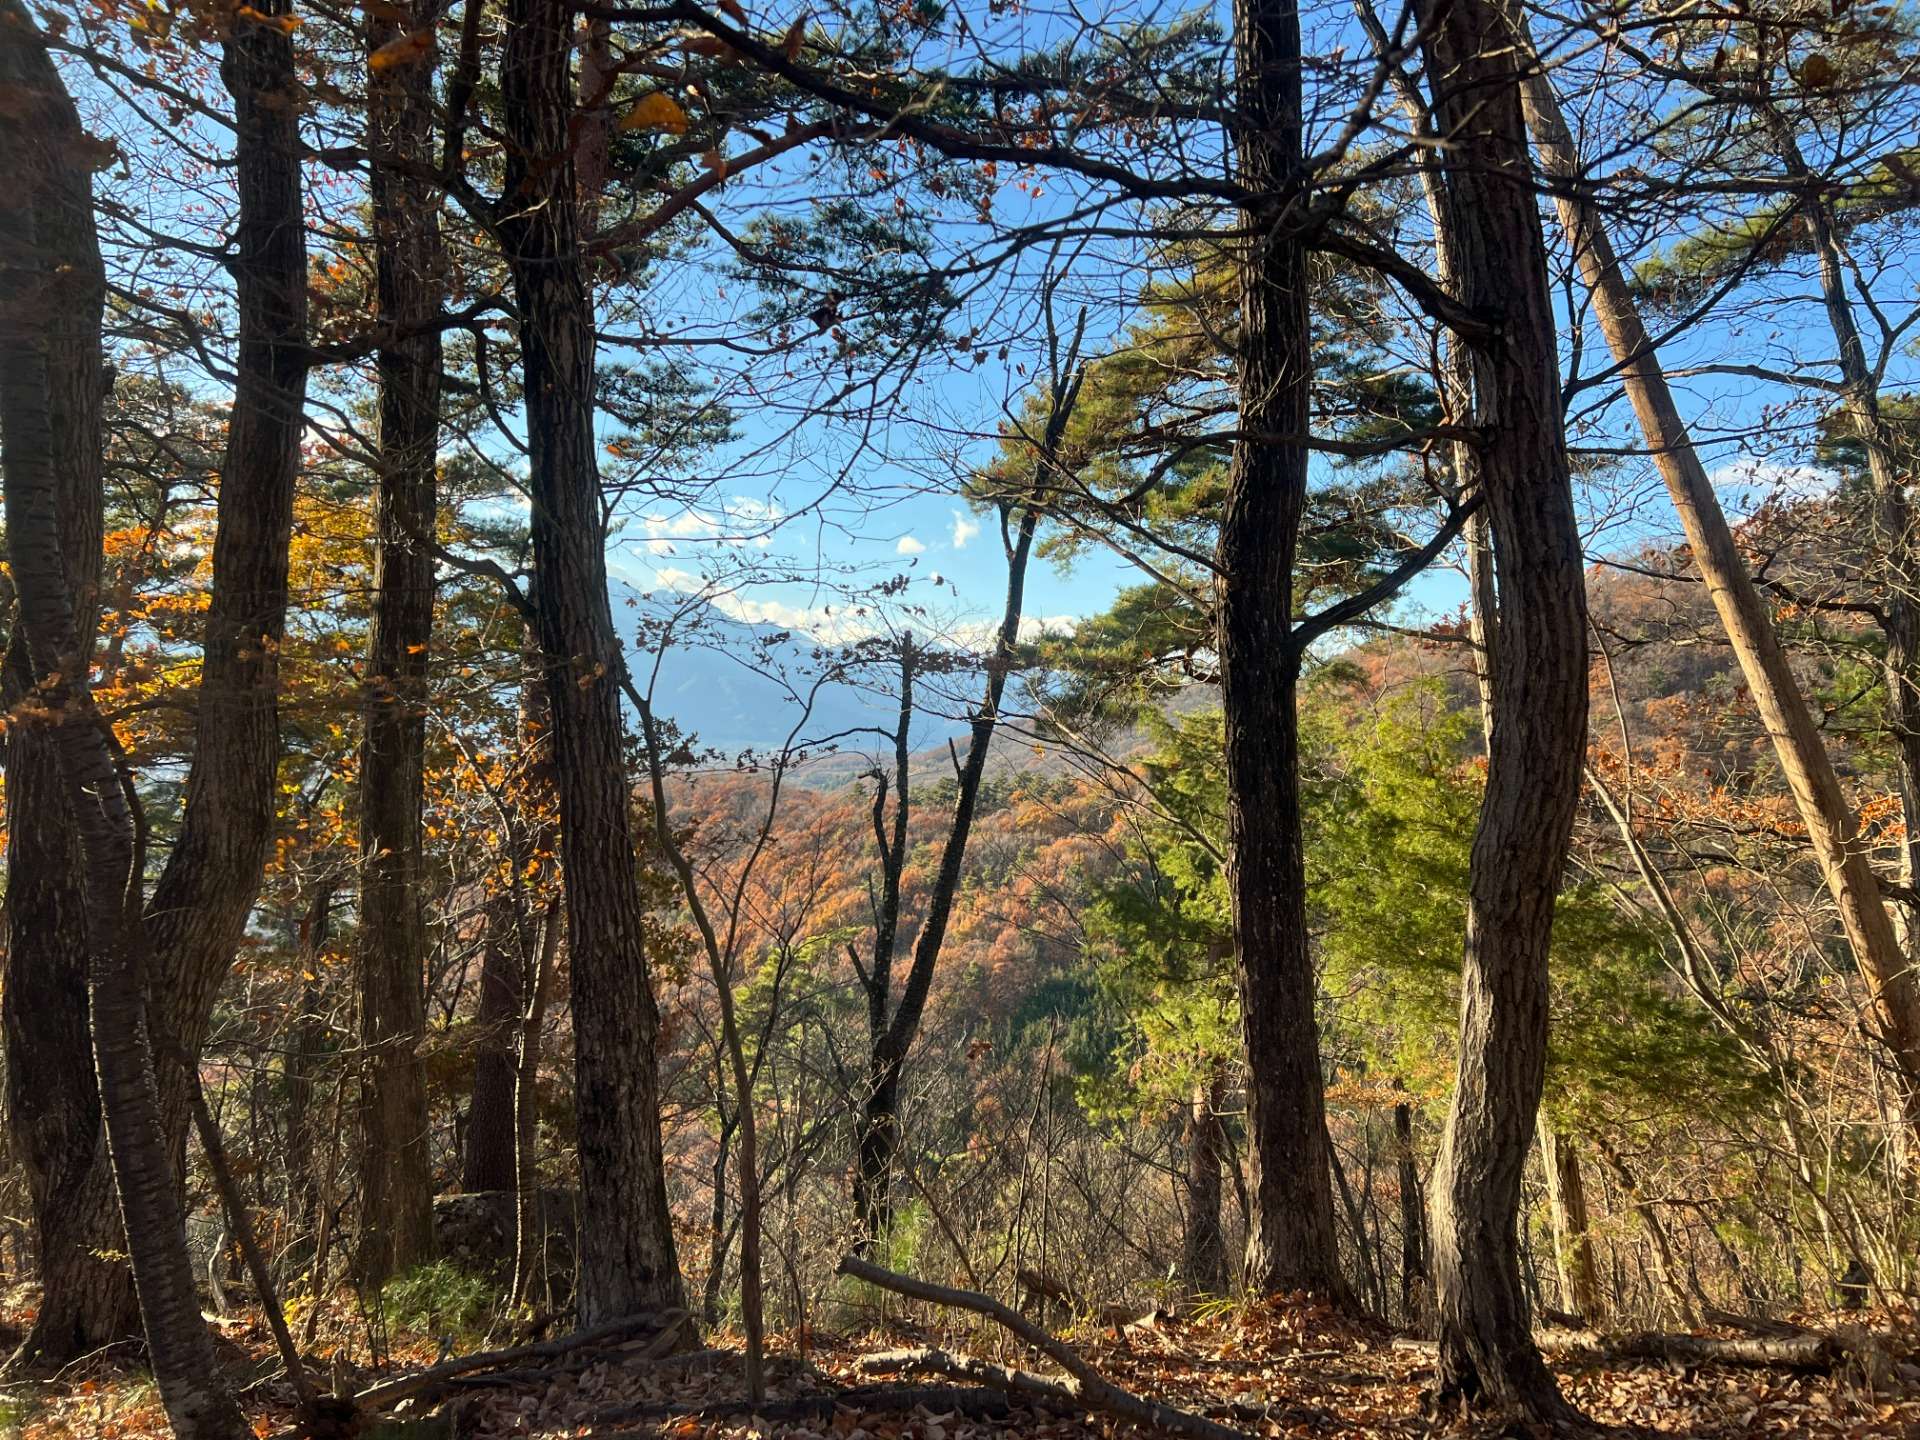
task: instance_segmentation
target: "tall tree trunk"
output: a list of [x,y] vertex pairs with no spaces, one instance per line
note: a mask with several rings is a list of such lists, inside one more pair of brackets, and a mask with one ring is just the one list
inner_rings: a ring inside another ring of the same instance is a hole
[[[1225,734],[1228,845],[1239,997],[1249,1069],[1247,1115],[1253,1212],[1248,1241],[1247,1282],[1257,1294],[1311,1289],[1345,1303],[1351,1297],[1339,1264],[1315,1004],[1316,984],[1308,943],[1298,767],[1297,685],[1301,656],[1291,639],[1294,561],[1307,492],[1311,365],[1306,250],[1264,214],[1248,212],[1248,250],[1240,261],[1237,358],[1240,438],[1234,445],[1218,542],[1218,651]],[[1253,194],[1277,195],[1297,177],[1304,160],[1299,12],[1291,0],[1237,0],[1234,8],[1239,179]]]
[[325,1051],[326,1025],[322,1014],[319,969],[328,934],[334,894],[334,883],[325,880],[317,887],[299,927],[298,952],[304,975],[300,1004],[286,1061],[287,1103],[286,1191],[289,1220],[297,1234],[312,1234],[318,1218],[322,1185],[318,1143],[324,1131],[323,1119],[317,1112],[319,1074]]
[[1448,187],[1445,228],[1459,267],[1459,299],[1494,327],[1472,347],[1481,483],[1491,522],[1501,588],[1493,690],[1498,711],[1490,749],[1486,790],[1473,843],[1456,1086],[1435,1174],[1432,1226],[1442,1389],[1547,1423],[1572,1416],[1534,1344],[1515,1246],[1522,1178],[1544,1079],[1548,1013],[1548,957],[1557,895],[1578,798],[1587,716],[1586,613],[1582,553],[1565,449],[1554,314],[1520,97],[1521,67],[1508,24],[1494,0],[1452,0],[1424,11],[1422,33]]
[[[1920,991],[1892,924],[1852,813],[1801,690],[1676,404],[1600,215],[1577,187],[1564,187],[1556,200],[1559,216],[1656,467],[1668,489],[1696,566],[1704,580],[1770,740],[1860,968],[1873,986],[1885,1038],[1907,1080],[1902,1089],[1907,1125],[1919,1128]],[[1914,786],[1920,783],[1920,696],[1914,690],[1911,575],[1892,584],[1887,669],[1892,724],[1899,742],[1904,803],[1909,816],[1917,815]],[[1883,433],[1836,255],[1817,245],[1830,314],[1834,316],[1852,412],[1863,436]],[[1544,171],[1558,180],[1579,181],[1581,165],[1548,75],[1535,60],[1526,67],[1526,111]],[[1889,562],[1912,549],[1901,486],[1885,448],[1867,445],[1877,495],[1892,497],[1902,508],[1881,510]],[[1920,827],[1909,825],[1909,847],[1920,842]],[[1825,213],[1815,198],[1812,216]]]
[[[107,1164],[89,1035],[83,858],[71,820],[53,739],[41,725],[13,724],[6,748],[7,831],[4,983],[0,983],[0,1018],[5,1034],[7,1126],[25,1173],[34,1214],[42,1299],[32,1327],[8,1368],[55,1370],[80,1356],[139,1332],[139,1316],[118,1213],[108,1186],[85,1184],[92,1168]],[[37,302],[45,307],[47,380],[58,539],[83,651],[92,649],[102,564],[102,410],[106,388],[100,325],[105,291],[80,119],[27,15],[10,4],[0,11],[0,57],[23,136],[37,133],[45,143],[26,157],[37,245],[63,261]],[[28,697],[34,679],[26,644],[17,636],[5,655],[4,698],[10,714]]]
[[1585,1189],[1577,1149],[1565,1138],[1559,1135],[1543,1117],[1537,1129],[1548,1193],[1562,1303],[1589,1325],[1597,1325],[1605,1315],[1600,1293]]
[[[291,0],[266,0],[237,14],[219,68],[235,109],[234,171],[239,211],[229,266],[234,283],[239,352],[220,484],[191,761],[182,824],[148,903],[147,920],[154,951],[149,1012],[157,1046],[197,1059],[205,1039],[217,989],[228,972],[256,899],[273,836],[279,754],[277,657],[285,629],[293,498],[300,465],[309,356],[306,341],[307,277],[299,131],[300,97],[292,38],[278,20],[291,15]],[[183,1170],[190,1111],[182,1074],[170,1064],[159,1071],[161,1115],[177,1170]]]
[[440,5],[434,0],[410,6],[370,8],[366,36],[369,55],[407,34],[427,37],[428,50],[413,63],[369,68],[367,128],[379,322],[421,333],[389,339],[377,355],[379,427],[376,545],[359,779],[361,840],[359,955],[362,1070],[362,1233],[358,1262],[361,1283],[376,1289],[389,1277],[430,1258],[433,1248],[432,1183],[425,1076],[418,1050],[425,1028],[426,927],[421,898],[425,887],[422,828],[426,690],[435,593],[434,560],[429,548],[436,520],[442,346],[430,323],[439,311],[442,266],[437,187],[417,175],[433,165],[433,36]]
[[1411,1106],[1403,1102],[1395,1105],[1393,1114],[1395,1154],[1401,1225],[1400,1289],[1403,1324],[1418,1325],[1424,1322],[1430,1309],[1431,1294],[1424,1197],[1414,1145]]
[[1217,1065],[1195,1086],[1190,1105],[1186,1135],[1188,1160],[1186,1186],[1188,1202],[1179,1276],[1188,1293],[1215,1297],[1229,1293],[1229,1277],[1222,1219],[1223,1167],[1227,1154],[1227,1137],[1222,1116],[1224,1080]]
[[538,1082],[544,1027],[553,987],[563,923],[562,899],[555,895],[539,924],[536,958],[531,960],[526,1009],[521,1022],[513,1079],[515,1230],[513,1297],[517,1303],[530,1303],[536,1274],[544,1270],[546,1237],[550,1228],[538,1169]]
[[[65,918],[84,934],[89,960],[89,1010],[101,1109],[152,1364],[173,1433],[180,1440],[242,1440],[251,1432],[216,1371],[210,1333],[200,1317],[174,1172],[158,1110],[153,1055],[146,1026],[143,970],[150,953],[140,907],[140,867],[135,825],[107,726],[92,706],[80,612],[70,584],[70,555],[62,530],[53,405],[52,333],[66,324],[58,279],[64,267],[99,268],[97,244],[88,247],[68,217],[37,225],[39,177],[63,166],[88,174],[80,157],[60,146],[59,132],[11,126],[0,144],[0,184],[17,203],[0,209],[0,452],[8,556],[38,699],[64,787],[64,814],[83,856],[82,912]],[[40,38],[14,0],[0,8],[0,69],[13,87],[44,82]]]
[[525,961],[521,950],[524,927],[519,895],[503,890],[487,899],[484,916],[484,945],[475,1018],[477,1037],[462,1159],[461,1186],[467,1192],[511,1190],[515,1183],[515,1045],[525,1004]]
[[667,1206],[658,1103],[656,1044],[659,1016],[650,987],[618,694],[621,658],[608,600],[601,493],[594,436],[594,317],[581,248],[570,123],[573,113],[571,8],[561,0],[509,0],[499,74],[506,152],[506,190],[498,221],[518,300],[529,447],[537,627],[552,715],[575,1043],[575,1091],[582,1194],[579,1319],[586,1326],[641,1310],[682,1303],[683,1291]]

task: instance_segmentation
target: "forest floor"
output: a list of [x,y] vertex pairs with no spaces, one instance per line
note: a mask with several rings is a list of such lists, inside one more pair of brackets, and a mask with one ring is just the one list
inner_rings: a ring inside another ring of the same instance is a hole
[[[462,1377],[446,1385],[403,1425],[362,1431],[363,1440],[834,1440],[1145,1440],[1150,1432],[1103,1415],[1077,1414],[934,1376],[876,1373],[875,1355],[928,1343],[1043,1371],[1047,1362],[1010,1350],[988,1331],[932,1333],[892,1322],[859,1336],[814,1334],[803,1348],[784,1338],[773,1343],[765,1403],[748,1406],[737,1336],[719,1336],[712,1348],[661,1359],[641,1358],[641,1339],[581,1349],[545,1363]],[[1272,1304],[1198,1323],[1168,1319],[1074,1334],[1075,1348],[1114,1382],[1138,1395],[1216,1418],[1251,1437],[1491,1437],[1529,1433],[1427,1408],[1434,1357],[1379,1330],[1354,1327],[1311,1305]],[[1898,1375],[1920,1350],[1914,1316],[1845,1317],[1850,1358],[1820,1372],[1626,1360],[1593,1351],[1549,1353],[1565,1392],[1602,1433],[1624,1436],[1920,1438],[1920,1393]],[[152,1380],[110,1357],[97,1357],[51,1385],[0,1388],[0,1435],[29,1440],[128,1440],[167,1433]],[[294,1407],[263,1322],[244,1313],[222,1322],[225,1355],[259,1437],[288,1436]],[[423,1337],[396,1343],[390,1374],[432,1364],[436,1346]],[[1838,1316],[1802,1316],[1809,1326],[1832,1328]],[[348,1369],[355,1386],[381,1377]],[[311,1358],[326,1367],[325,1345]]]

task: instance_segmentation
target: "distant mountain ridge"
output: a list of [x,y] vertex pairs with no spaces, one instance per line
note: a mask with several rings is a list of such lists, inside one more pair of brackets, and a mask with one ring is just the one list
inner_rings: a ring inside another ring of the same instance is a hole
[[[762,753],[782,747],[802,715],[803,704],[818,677],[841,658],[842,652],[798,631],[734,618],[709,603],[682,622],[676,639],[655,662],[648,642],[635,646],[636,635],[662,616],[662,603],[616,579],[610,589],[615,624],[632,657],[636,683],[645,691],[651,681],[655,713],[678,727],[697,748],[734,756],[749,750]],[[797,740],[812,749],[833,736],[836,748],[864,752],[891,748],[890,735],[898,719],[898,699],[885,688],[895,678],[890,667],[876,663],[819,685]],[[910,741],[915,749],[936,745],[964,730],[957,700],[936,692],[916,714]]]

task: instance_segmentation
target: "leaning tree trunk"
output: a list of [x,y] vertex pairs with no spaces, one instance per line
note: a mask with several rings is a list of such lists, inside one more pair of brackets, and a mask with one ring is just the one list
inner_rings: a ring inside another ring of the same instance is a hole
[[[50,1370],[139,1332],[139,1316],[118,1211],[109,1186],[86,1184],[92,1168],[106,1164],[89,1030],[83,860],[66,806],[64,785],[50,735],[40,725],[15,724],[6,743],[7,828],[4,983],[0,983],[0,1019],[5,1033],[7,1126],[26,1176],[34,1216],[42,1299],[33,1324],[9,1368]],[[102,410],[106,387],[100,328],[105,289],[79,117],[26,13],[10,4],[0,11],[0,75],[17,105],[22,131],[0,143],[25,145],[25,135],[43,136],[44,147],[23,152],[39,244],[65,260],[44,292],[49,411],[58,537],[82,648],[91,651],[102,565]],[[26,645],[16,636],[5,657],[4,692],[7,711],[14,714],[34,682]]]
[[[1234,446],[1218,543],[1218,651],[1224,721],[1230,879],[1239,994],[1248,1065],[1247,1118],[1253,1209],[1248,1243],[1247,1281],[1259,1293],[1312,1290],[1344,1302],[1351,1297],[1339,1264],[1315,1004],[1316,985],[1306,926],[1306,889],[1298,768],[1297,686],[1301,656],[1291,639],[1294,561],[1307,490],[1309,408],[1312,367],[1305,249],[1262,212],[1249,211],[1241,271],[1238,340],[1239,438]],[[1302,79],[1299,16],[1293,0],[1235,0],[1239,180],[1252,194],[1274,196],[1295,179],[1302,165]]]
[[572,143],[572,9],[562,0],[509,0],[499,77],[506,156],[506,189],[498,223],[518,302],[529,448],[537,627],[551,707],[575,1042],[575,1095],[582,1196],[578,1315],[583,1326],[683,1301],[666,1196],[655,1049],[659,1018],[649,981],[618,689],[621,659],[607,592],[602,501],[594,436],[594,316],[582,256]]
[[[1873,985],[1886,1040],[1907,1078],[1902,1091],[1907,1126],[1920,1127],[1920,992],[1880,893],[1879,884],[1827,750],[1668,385],[1601,216],[1580,189],[1569,186],[1557,196],[1557,211],[1655,464],[1668,488],[1696,567],[1707,587],[1768,735],[1859,966]],[[1920,692],[1915,691],[1913,556],[1902,486],[1885,446],[1866,444],[1885,537],[1885,553],[1898,578],[1889,589],[1887,676],[1891,723],[1896,733],[1905,813],[1920,814]],[[1839,341],[1850,411],[1863,438],[1884,434],[1833,247],[1819,245],[1821,276]],[[1544,171],[1558,180],[1579,181],[1581,165],[1549,76],[1534,62],[1524,83],[1527,114]],[[1920,827],[1910,823],[1902,862],[1910,884]]]
[[408,34],[428,36],[428,50],[412,63],[369,69],[367,127],[379,322],[395,331],[377,355],[379,425],[376,547],[359,781],[361,837],[359,960],[363,1060],[361,1116],[362,1233],[358,1261],[361,1284],[377,1289],[388,1278],[430,1258],[433,1248],[432,1184],[425,1075],[418,1049],[425,1032],[426,935],[422,843],[426,693],[435,591],[433,555],[442,345],[435,329],[443,267],[435,186],[418,173],[432,168],[434,132],[432,35],[440,6],[430,0],[411,9],[370,8],[366,38],[369,54]]
[[1422,32],[1448,187],[1445,226],[1459,269],[1459,299],[1489,326],[1471,337],[1482,490],[1491,520],[1501,595],[1493,691],[1497,707],[1485,793],[1472,849],[1457,1080],[1433,1185],[1433,1256],[1440,1329],[1440,1388],[1537,1421],[1556,1422],[1572,1415],[1534,1345],[1516,1246],[1522,1178],[1544,1080],[1548,1014],[1548,960],[1555,904],[1578,799],[1587,717],[1586,614],[1582,552],[1565,448],[1554,313],[1520,100],[1521,68],[1511,32],[1494,0],[1452,0],[1424,11]]
[[[64,814],[82,852],[83,909],[65,920],[84,934],[89,960],[89,1003],[100,1103],[153,1370],[177,1440],[242,1440],[251,1433],[215,1366],[210,1333],[200,1317],[174,1171],[160,1119],[142,981],[149,950],[142,916],[135,825],[106,724],[92,706],[82,632],[64,543],[53,415],[50,312],[58,302],[56,278],[68,264],[97,269],[98,245],[71,253],[52,248],[76,240],[71,222],[36,226],[36,174],[71,165],[88,174],[72,151],[61,153],[55,134],[12,126],[0,142],[0,184],[17,203],[0,209],[0,455],[8,555],[38,703],[64,786]],[[9,1],[0,18],[10,32],[0,44],[0,65],[8,65],[28,42],[25,16]]]
[[[239,948],[272,845],[279,757],[277,656],[285,631],[294,488],[300,465],[309,356],[306,341],[307,269],[302,195],[299,86],[292,38],[279,21],[291,15],[291,0],[263,0],[239,12],[224,46],[220,72],[235,109],[234,177],[239,210],[228,267],[234,280],[238,357],[219,492],[191,762],[181,824],[146,911],[155,959],[148,981],[155,1045],[197,1060],[208,1030],[215,995]],[[160,1070],[161,1114],[177,1168],[183,1168],[189,1113],[184,1077],[175,1064]]]

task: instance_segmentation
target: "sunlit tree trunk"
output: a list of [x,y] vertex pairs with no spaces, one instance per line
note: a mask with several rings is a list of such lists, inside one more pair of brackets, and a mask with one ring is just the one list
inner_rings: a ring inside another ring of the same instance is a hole
[[1587,719],[1586,615],[1582,553],[1565,448],[1553,306],[1520,97],[1521,69],[1506,18],[1491,0],[1451,0],[1423,11],[1422,36],[1438,129],[1445,138],[1446,230],[1459,270],[1459,299],[1494,330],[1471,337],[1481,488],[1489,511],[1501,592],[1494,683],[1495,714],[1486,788],[1473,843],[1456,1086],[1434,1178],[1432,1241],[1441,1348],[1441,1388],[1539,1422],[1571,1417],[1533,1342],[1516,1241],[1522,1178],[1544,1079],[1550,946],[1555,904],[1578,798]]
[[297,69],[289,27],[290,0],[265,0],[237,15],[223,47],[220,74],[235,108],[233,177],[239,205],[228,265],[234,284],[238,358],[216,509],[216,528],[184,813],[146,912],[155,960],[148,981],[163,1122],[178,1170],[183,1170],[190,1109],[178,1057],[197,1058],[209,1028],[215,995],[239,947],[271,847],[277,796],[279,651],[285,630],[293,499],[305,427],[307,275]]

